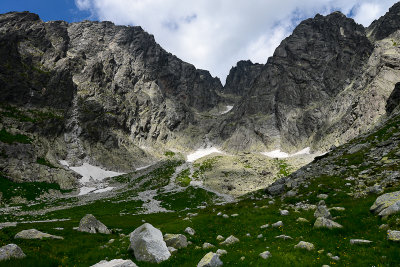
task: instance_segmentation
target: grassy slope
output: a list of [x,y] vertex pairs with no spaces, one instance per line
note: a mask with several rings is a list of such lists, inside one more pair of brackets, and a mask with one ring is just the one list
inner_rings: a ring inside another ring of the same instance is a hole
[[[136,201],[114,203],[105,199],[85,206],[76,207],[47,214],[46,218],[70,218],[70,221],[62,222],[34,224],[21,224],[14,228],[7,228],[0,231],[0,244],[17,243],[29,257],[11,262],[0,262],[0,266],[83,266],[94,264],[103,259],[126,258],[135,259],[127,251],[129,242],[127,237],[120,237],[119,233],[128,234],[142,224],[142,219],[161,229],[163,233],[182,233],[188,225],[196,230],[196,236],[188,238],[194,243],[187,248],[180,250],[167,261],[163,262],[159,266],[195,266],[209,250],[194,249],[207,241],[217,246],[216,235],[222,235],[226,237],[232,234],[239,238],[241,242],[229,247],[219,245],[214,249],[223,248],[229,252],[221,258],[225,266],[320,266],[324,264],[344,266],[400,266],[399,244],[386,240],[386,231],[378,228],[383,223],[388,223],[391,229],[400,229],[400,215],[395,215],[385,221],[370,213],[369,208],[378,196],[372,195],[355,199],[349,195],[351,188],[345,185],[344,177],[332,176],[321,176],[310,179],[308,187],[301,187],[297,196],[282,200],[276,196],[274,204],[267,204],[271,200],[265,197],[261,191],[239,202],[222,206],[210,206],[205,209],[196,209],[197,205],[208,199],[208,194],[201,191],[195,192],[188,191],[172,196],[162,196],[163,204],[175,212],[145,215],[136,213],[141,203]],[[279,216],[279,209],[300,201],[316,204],[319,200],[316,196],[322,192],[330,195],[326,201],[328,207],[344,207],[345,211],[330,211],[337,222],[343,225],[343,229],[330,230],[313,228],[314,219],[313,210],[296,212],[291,208],[289,216]],[[109,227],[122,230],[112,235],[93,235],[74,231],[71,227],[78,226],[80,218],[87,213],[92,213]],[[34,228],[53,234],[62,235],[66,240],[27,241],[15,240],[12,238],[19,230]],[[397,132],[400,118],[396,117],[385,127],[370,135],[353,141],[361,143],[372,140],[385,141]],[[361,163],[367,150],[363,150],[353,155],[344,155],[336,159],[335,163],[342,166],[349,166]],[[313,243],[317,249],[310,251],[297,250],[292,247],[302,240]],[[371,245],[349,245],[350,238],[361,238],[373,241]],[[278,228],[259,229],[261,225],[273,223],[281,219],[285,226]],[[268,249],[272,256],[266,260],[261,259],[258,254]],[[183,220],[188,212],[197,212],[200,214],[190,220]],[[237,213],[238,217],[225,218],[216,215],[219,211],[229,215]],[[293,240],[274,239],[281,234],[292,236]],[[340,257],[340,261],[334,261],[327,256],[328,252]],[[387,166],[371,166],[375,172],[383,171]],[[309,224],[295,221],[299,216],[310,220]],[[400,148],[387,154],[388,159],[396,158],[395,154]],[[101,248],[110,238],[117,240],[105,248]],[[156,265],[137,261],[139,266],[154,266]],[[385,190],[385,192],[399,190],[398,185]],[[156,188],[157,183],[145,183],[147,187]],[[400,170],[399,165],[392,165],[390,170]],[[64,227],[65,231],[56,231],[53,227]],[[359,169],[351,170],[358,173],[364,167],[360,165]],[[257,234],[263,234],[263,238],[257,238]],[[158,171],[159,178],[164,171]],[[130,214],[121,214],[121,210]],[[190,186],[186,190],[194,190]],[[189,210],[181,210],[188,206]],[[250,238],[245,233],[251,233]],[[323,253],[317,252],[324,249]]]

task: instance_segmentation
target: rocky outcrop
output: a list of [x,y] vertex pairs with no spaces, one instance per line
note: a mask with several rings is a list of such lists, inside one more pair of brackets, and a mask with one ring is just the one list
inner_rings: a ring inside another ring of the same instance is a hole
[[210,252],[203,257],[197,265],[197,267],[215,267],[222,266],[223,264],[223,263],[219,258],[219,257],[216,253]]
[[395,191],[397,192],[387,193],[382,195],[378,197],[374,203],[370,208],[370,211],[375,213],[382,217],[386,217],[400,212],[400,191]]
[[389,10],[385,15],[374,21],[372,23],[368,28],[368,36],[373,40],[381,40],[389,36],[400,28],[400,3],[395,3]]
[[259,76],[264,65],[263,64],[253,63],[249,60],[245,61],[239,61],[235,67],[232,67],[227,77],[225,86],[223,88],[223,93],[229,94],[233,94],[239,96],[245,96],[249,94],[250,89],[258,76]]
[[168,259],[171,255],[168,249],[166,244],[163,239],[163,236],[160,230],[154,227],[150,223],[146,223],[141,226],[135,229],[130,235],[130,245],[129,250],[133,252],[136,259],[140,261],[143,261],[155,263],[159,263]]
[[164,241],[165,241],[167,246],[170,247],[172,247],[176,249],[184,248],[188,246],[187,237],[181,234],[165,234],[164,237]]
[[20,247],[15,244],[9,244],[2,247],[0,247],[0,261],[8,260],[13,259],[20,259],[26,257],[26,256]]
[[96,234],[94,233],[110,234],[111,232],[105,225],[98,220],[91,214],[86,214],[81,220],[78,229],[78,231],[92,233]]
[[400,101],[400,83],[396,83],[394,90],[393,90],[388,99],[386,105],[386,109],[387,113],[391,114],[398,105],[399,107]]

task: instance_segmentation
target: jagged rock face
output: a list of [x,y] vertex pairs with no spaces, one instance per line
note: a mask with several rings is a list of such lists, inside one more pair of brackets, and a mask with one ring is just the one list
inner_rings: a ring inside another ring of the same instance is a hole
[[368,28],[368,35],[371,39],[376,40],[381,40],[387,37],[398,30],[400,27],[400,1],[392,6],[386,14],[377,20],[374,21]]
[[[208,71],[198,70],[192,65],[184,62],[161,48],[155,41],[153,36],[143,31],[141,27],[116,26],[110,22],[95,22],[87,21],[71,24],[61,21],[42,22],[37,15],[27,12],[0,14],[0,55],[2,59],[0,63],[0,103],[11,104],[22,107],[55,109],[65,116],[62,121],[53,121],[54,131],[46,132],[46,139],[56,143],[57,152],[52,151],[53,164],[57,164],[57,159],[66,159],[74,165],[86,161],[109,168],[128,171],[136,165],[147,163],[154,159],[138,147],[156,147],[169,141],[178,142],[174,134],[181,131],[194,121],[194,112],[202,112],[213,108],[220,99],[215,91],[220,91],[222,87],[219,79],[211,77]],[[33,124],[28,131],[38,139],[42,138],[41,129]],[[25,131],[25,124],[18,130]],[[18,126],[3,124],[14,128]]]
[[387,113],[392,113],[395,108],[400,104],[400,83],[397,83],[394,89],[390,95],[387,101],[386,108]]
[[240,96],[243,96],[248,94],[251,87],[258,76],[261,72],[264,65],[262,64],[253,63],[249,60],[245,61],[239,61],[235,67],[231,68],[228,77],[227,75],[226,83],[223,89],[224,93],[232,94]]
[[328,149],[333,144],[341,144],[367,130],[385,113],[384,105],[397,79],[399,52],[385,39],[373,45],[366,36],[365,29],[339,12],[335,12],[327,16],[318,15],[314,18],[303,21],[294,31],[292,35],[285,39],[276,50],[254,82],[248,94],[236,105],[230,118],[231,123],[222,122],[219,129],[226,148],[233,150],[262,150],[279,148],[292,152],[308,146],[323,150]]

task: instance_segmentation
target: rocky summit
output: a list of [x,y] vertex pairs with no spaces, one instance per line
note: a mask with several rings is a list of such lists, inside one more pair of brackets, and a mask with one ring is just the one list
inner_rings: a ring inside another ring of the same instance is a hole
[[164,50],[151,35],[138,26],[119,26],[109,22],[86,21],[71,23],[60,21],[42,21],[38,15],[28,12],[9,12],[0,16],[0,266],[360,266],[399,266],[400,209],[400,3],[396,3],[386,14],[365,28],[338,11],[325,16],[319,14],[302,21],[262,65],[244,59],[231,69],[224,85],[207,71],[198,69]]

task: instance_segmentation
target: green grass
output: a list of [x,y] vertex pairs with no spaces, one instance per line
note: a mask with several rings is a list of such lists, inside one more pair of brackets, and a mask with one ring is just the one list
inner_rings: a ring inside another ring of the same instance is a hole
[[68,190],[61,190],[59,185],[54,183],[35,182],[31,182],[17,183],[7,179],[4,175],[0,173],[0,190],[3,194],[3,201],[9,201],[13,197],[20,196],[29,200],[33,200],[38,197],[42,194],[48,192],[49,189],[59,190],[63,192],[68,192]]
[[277,176],[278,178],[285,177],[291,174],[293,171],[289,164],[288,164],[286,160],[276,159],[274,159],[274,163],[275,163],[279,171],[278,170]]
[[165,156],[170,157],[174,157],[175,156],[175,152],[171,151],[166,151],[164,154]]
[[190,182],[191,182],[190,173],[190,169],[186,169],[181,172],[180,172],[176,178],[176,182],[181,186],[185,187],[189,186]]
[[4,129],[0,130],[0,141],[4,143],[12,144],[13,143],[18,143],[29,144],[33,141],[28,136],[20,134],[15,134],[15,135],[8,132],[3,128]]

